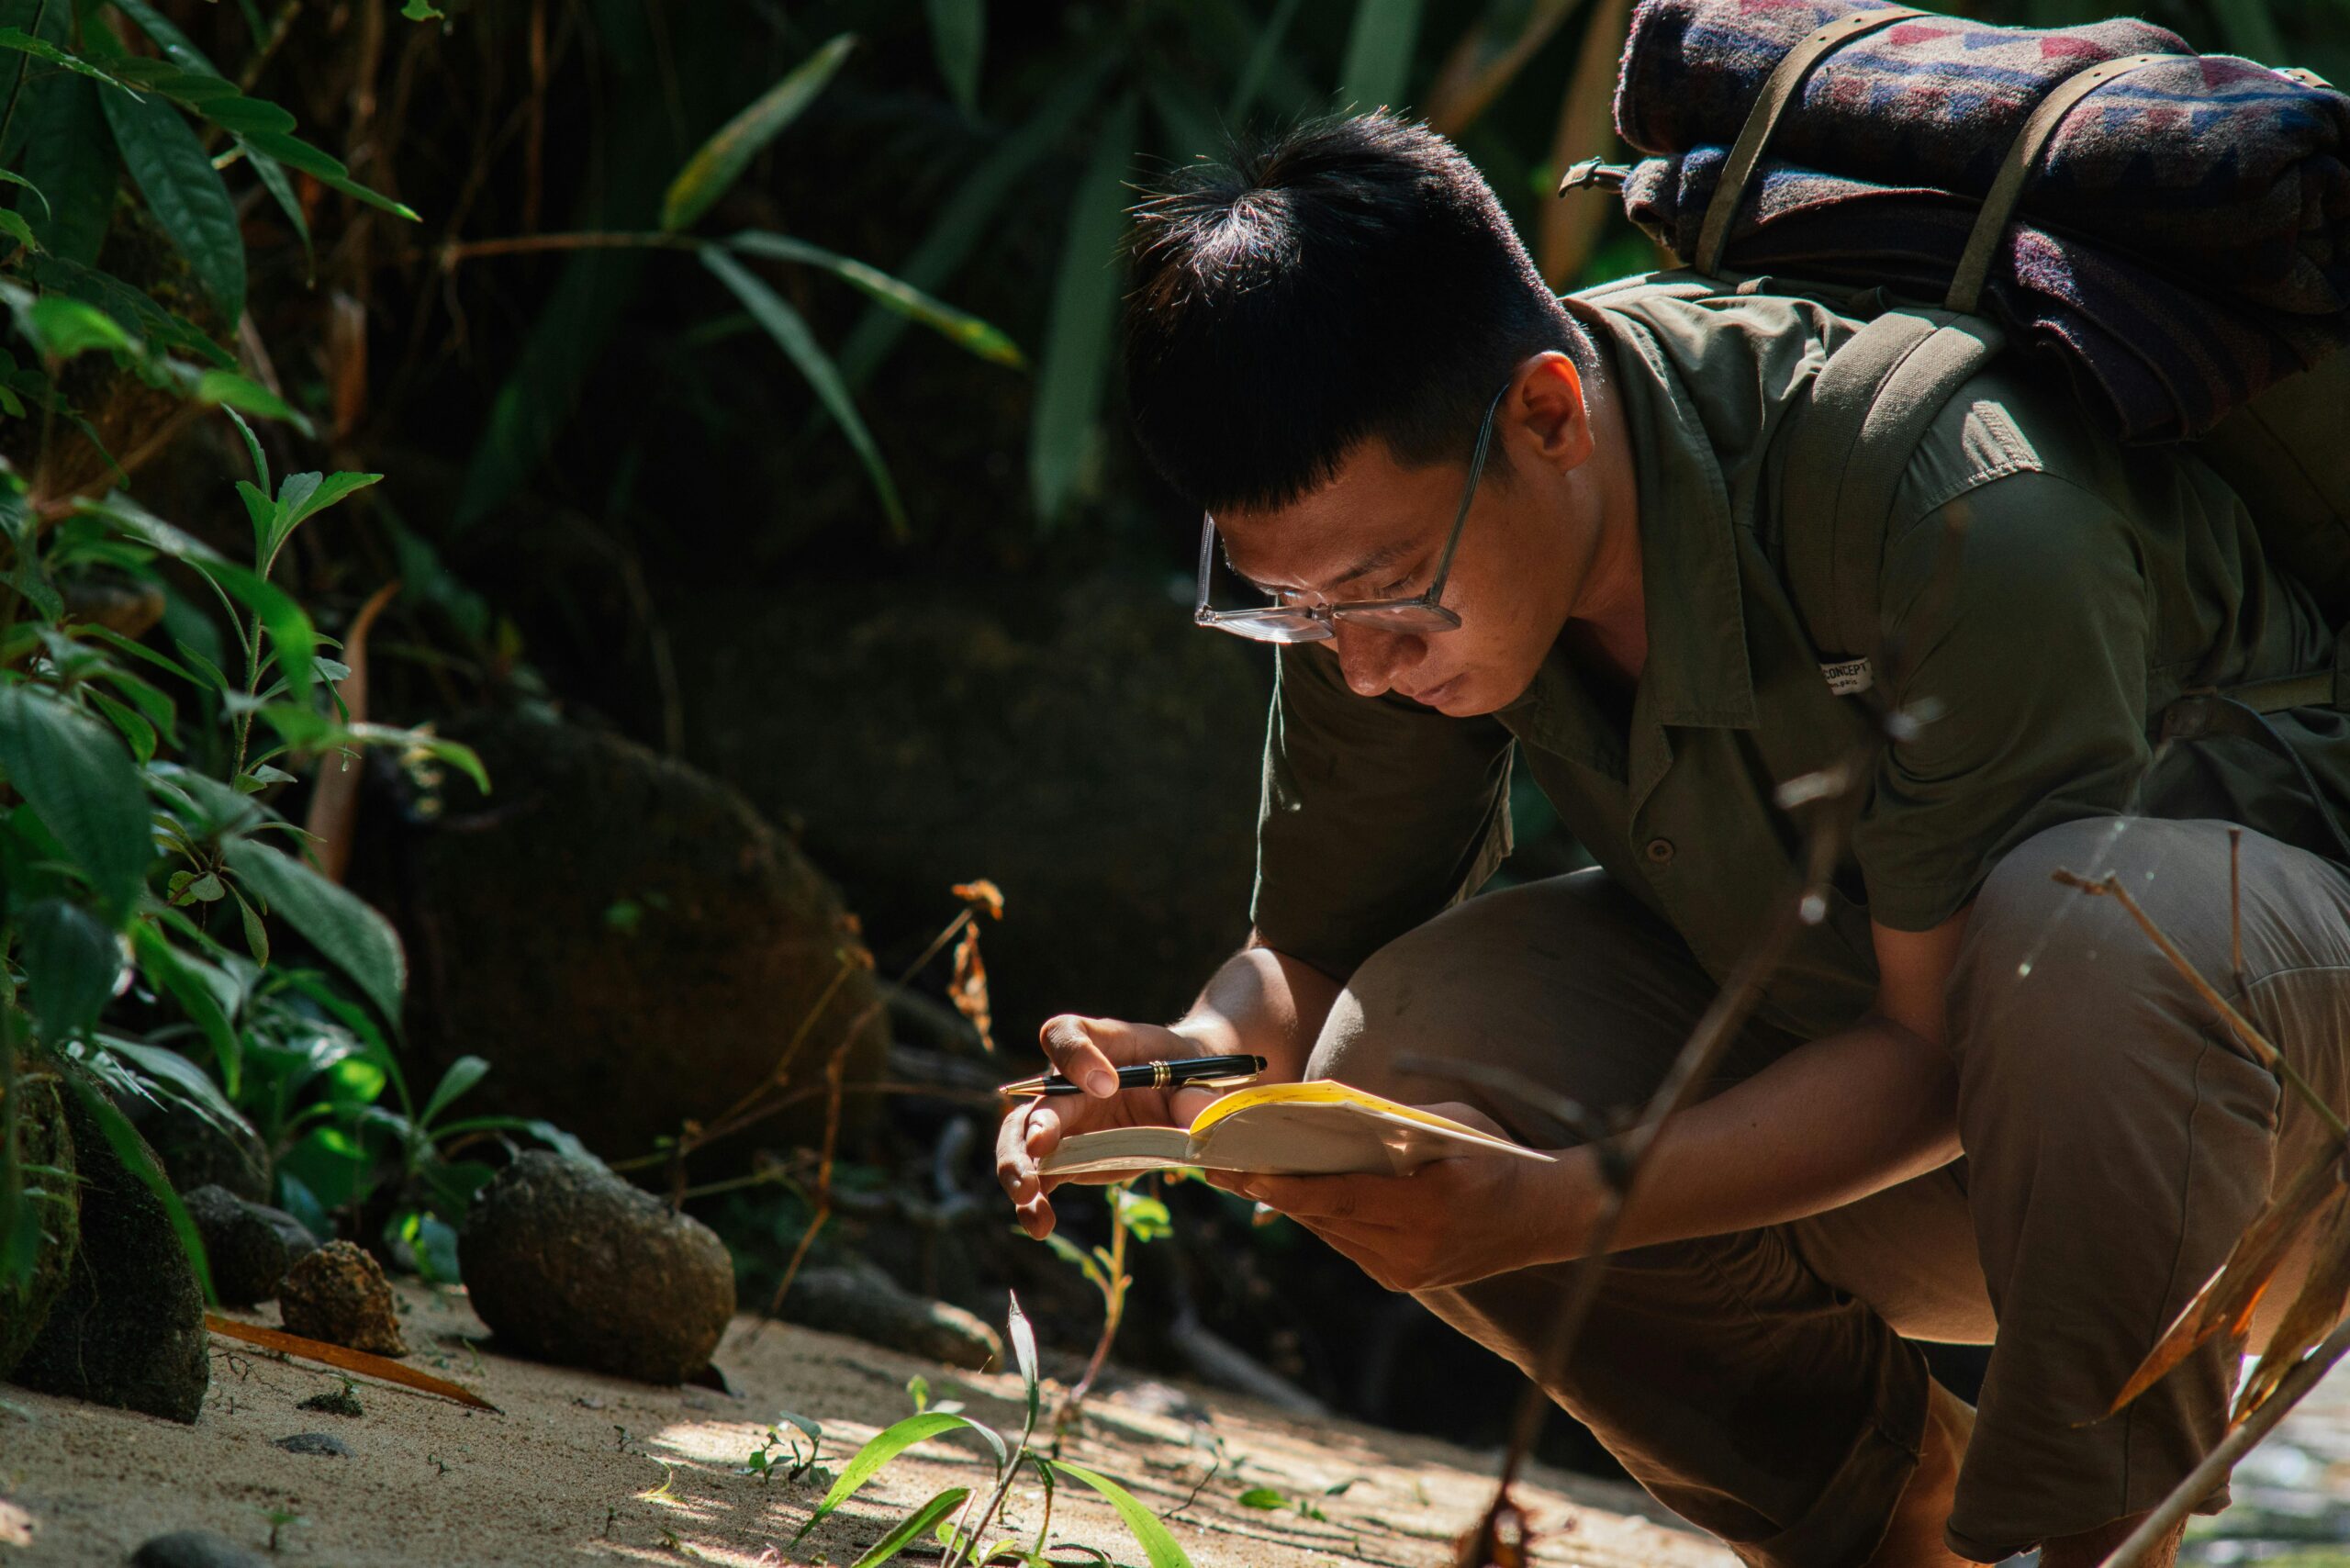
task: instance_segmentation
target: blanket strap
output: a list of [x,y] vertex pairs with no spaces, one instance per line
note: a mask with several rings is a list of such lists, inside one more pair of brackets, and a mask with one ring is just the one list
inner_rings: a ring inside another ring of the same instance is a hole
[[1784,111],[1792,103],[1809,71],[1822,58],[1845,44],[1896,22],[1924,14],[1912,7],[1892,6],[1878,9],[1854,12],[1816,29],[1785,54],[1766,79],[1725,162],[1701,227],[1695,264],[1698,272],[1717,276],[1734,218],[1751,179]]
[[2163,53],[2143,53],[2100,62],[2076,73],[2055,87],[2032,113],[2010,146],[1978,214],[1944,301],[1945,309],[1975,314],[1990,263],[2008,228],[2015,207],[2049,140],[2066,115],[2090,92],[2124,74],[2158,61],[2192,58]]

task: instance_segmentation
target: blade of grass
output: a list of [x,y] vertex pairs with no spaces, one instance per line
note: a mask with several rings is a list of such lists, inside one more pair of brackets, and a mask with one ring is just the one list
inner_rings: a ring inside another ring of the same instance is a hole
[[1031,429],[1029,464],[1032,493],[1040,519],[1048,524],[1058,519],[1075,491],[1093,437],[1113,353],[1116,310],[1125,270],[1116,252],[1126,225],[1125,176],[1134,154],[1138,112],[1137,100],[1129,94],[1113,109],[1097,133],[1095,152],[1077,186],[1057,277]]

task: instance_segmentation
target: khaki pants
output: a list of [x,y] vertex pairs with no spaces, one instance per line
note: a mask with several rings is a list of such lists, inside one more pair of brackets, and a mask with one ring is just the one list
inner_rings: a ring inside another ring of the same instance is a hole
[[[2210,1013],[2115,902],[2055,885],[2051,871],[2115,872],[2223,995],[2232,993],[2228,835],[2221,823],[2111,818],[2052,829],[2004,858],[1979,894],[1948,998],[1965,1159],[1940,1171],[1798,1223],[1619,1254],[1566,1374],[1548,1388],[1661,1501],[1758,1564],[1836,1568],[1868,1558],[1916,1460],[1929,1376],[1911,1338],[1995,1344],[1948,1536],[1953,1551],[1983,1562],[2153,1506],[2221,1435],[2238,1362],[2234,1348],[2212,1344],[2117,1417],[2097,1418],[2158,1335],[2221,1262],[2277,1179],[2317,1147],[2322,1130],[2273,1077],[2232,1047]],[[1408,1101],[1466,1100],[1536,1147],[1572,1142],[1563,1127],[1508,1096],[1389,1067],[1398,1057],[1459,1057],[1507,1066],[1597,1111],[1645,1099],[1715,990],[1673,932],[1595,870],[1477,897],[1394,942],[1358,970],[1327,1022],[1308,1070]],[[2350,875],[2315,856],[2246,832],[2242,851],[2243,1008],[2334,1104],[2342,1104],[2350,1024]],[[1565,1282],[1563,1268],[1533,1268],[1420,1297],[1436,1314],[1523,1368],[1535,1365]],[[1720,1081],[1747,1075],[1798,1042],[1758,1023],[1730,1050]]]

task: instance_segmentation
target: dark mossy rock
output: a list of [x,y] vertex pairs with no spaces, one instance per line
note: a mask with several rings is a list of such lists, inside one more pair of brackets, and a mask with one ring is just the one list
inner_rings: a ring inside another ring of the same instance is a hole
[[533,1150],[522,1155],[481,1191],[459,1235],[459,1260],[473,1308],[498,1336],[498,1348],[656,1383],[676,1384],[705,1367],[735,1308],[734,1277],[730,1255],[714,1232],[599,1167]]
[[0,1285],[0,1379],[8,1376],[41,1328],[67,1282],[79,1235],[79,1197],[73,1179],[75,1154],[58,1083],[52,1079],[33,1077],[21,1069],[16,1081],[17,1155],[24,1169],[25,1199],[42,1237],[29,1275],[17,1286]]
[[375,1354],[396,1357],[408,1355],[388,1282],[378,1261],[352,1243],[337,1239],[318,1249],[287,1270],[277,1290],[282,1325],[288,1333]]
[[131,1568],[261,1568],[263,1559],[241,1545],[211,1531],[180,1530],[152,1538],[140,1546],[129,1560]]
[[[216,1295],[224,1305],[247,1306],[273,1298],[296,1257],[316,1250],[316,1244],[291,1216],[247,1201],[218,1186],[203,1186],[184,1193],[184,1202],[204,1242]],[[287,1226],[308,1244],[301,1255],[294,1251]]]
[[[813,1015],[787,1078],[791,1085],[820,1084],[827,1058],[845,1043],[851,1084],[878,1074],[888,1038],[875,985],[834,887],[736,793],[693,768],[613,735],[570,725],[490,715],[451,727],[482,754],[496,792],[486,800],[453,775],[439,821],[390,829],[388,810],[370,814],[378,836],[353,863],[352,884],[393,915],[411,956],[408,1031],[430,1072],[466,1053],[486,1058],[495,1070],[465,1100],[464,1112],[543,1115],[611,1159],[645,1153],[689,1119],[710,1121],[771,1077],[784,1047]],[[812,1137],[822,1126],[821,1095],[761,1126],[767,1140]]]
[[855,1259],[845,1264],[805,1269],[792,1282],[780,1306],[784,1320],[974,1371],[1002,1364],[1002,1346],[1000,1336],[977,1316],[953,1305],[912,1294],[878,1268]]
[[124,1165],[78,1098],[69,1094],[62,1098],[80,1180],[79,1243],[66,1282],[41,1330],[15,1369],[14,1381],[41,1392],[74,1396],[188,1423],[196,1421],[209,1380],[203,1296],[193,1268],[162,1205],[138,1175]]
[[158,1156],[175,1190],[185,1193],[205,1186],[218,1186],[241,1199],[260,1203],[270,1198],[270,1160],[263,1142],[248,1128],[225,1129],[174,1097],[157,1102],[137,1096],[125,1096],[119,1107]]

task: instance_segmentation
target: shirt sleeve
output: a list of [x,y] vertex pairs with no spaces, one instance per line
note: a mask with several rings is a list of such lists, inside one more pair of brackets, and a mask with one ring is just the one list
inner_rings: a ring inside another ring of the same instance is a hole
[[1326,649],[1304,644],[1281,647],[1268,730],[1252,919],[1262,941],[1342,980],[1378,947],[1474,892],[1511,848],[1507,796],[1512,738],[1496,720],[1452,718],[1393,695],[1364,699],[1345,687],[1337,658]]
[[2040,832],[2070,821],[2125,812],[2147,763],[2146,690],[2151,620],[2148,592],[2127,523],[2097,496],[2062,477],[2029,471],[1992,479],[1935,508],[1888,543],[1883,578],[1884,661],[1894,676],[1893,700],[1923,719],[1914,736],[1886,748],[1854,835],[1872,919],[1896,930],[1928,931],[1959,911],[2005,853]]

